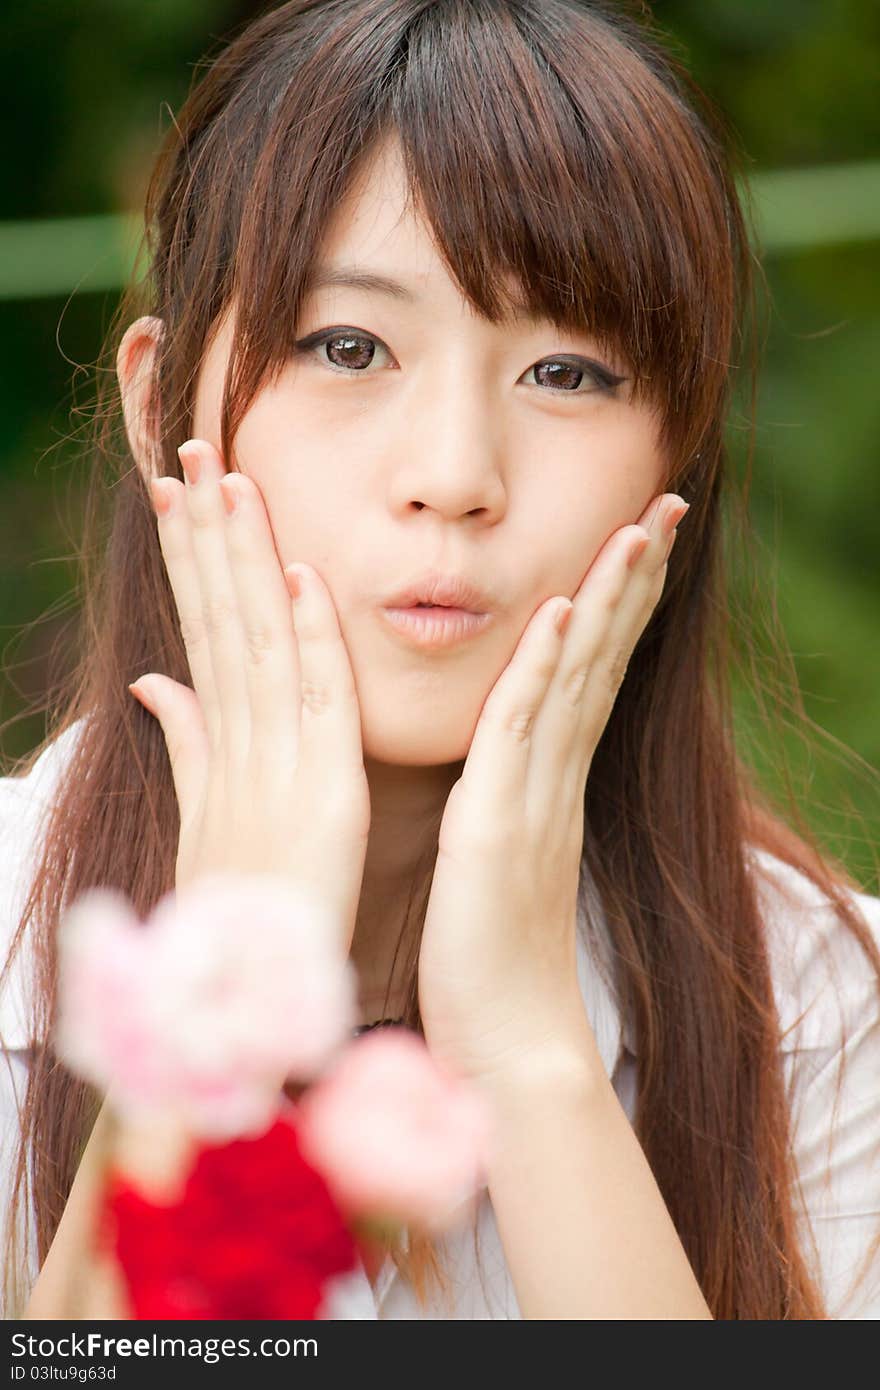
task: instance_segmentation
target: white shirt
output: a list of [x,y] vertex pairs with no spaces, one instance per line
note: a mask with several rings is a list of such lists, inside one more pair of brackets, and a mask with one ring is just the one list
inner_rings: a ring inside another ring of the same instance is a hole
[[[806,1256],[818,1277],[832,1319],[880,1319],[880,1253],[856,1290],[849,1290],[880,1223],[880,1003],[873,974],[862,950],[807,878],[764,851],[751,851],[768,939],[775,995],[783,1027],[783,1064],[792,1100],[793,1146],[804,1202],[799,1214]],[[443,1241],[444,1262],[454,1287],[451,1309],[438,1294],[424,1312],[388,1257],[373,1289],[362,1269],[337,1280],[327,1313],[336,1319],[516,1319],[521,1316],[486,1188],[477,1209],[480,1267],[476,1265],[472,1224],[447,1233]],[[33,873],[41,824],[63,761],[78,735],[82,720],[48,745],[25,778],[0,778],[0,951],[4,963]],[[610,940],[592,882],[582,877],[579,898],[578,971],[584,1002],[606,1070],[630,1123],[635,1115],[636,1040],[618,1007],[610,964]],[[19,953],[0,1001],[0,1221],[5,1222],[18,1125],[16,1097],[22,1098],[28,1067],[26,1001],[30,966],[27,952]],[[880,946],[880,898],[857,892],[854,896]],[[838,1066],[843,1055],[846,1065],[839,1109],[831,1125]],[[596,927],[597,946],[585,931],[588,919]],[[810,1231],[815,1235],[818,1263],[810,1256]],[[38,1271],[32,1260],[28,1275],[32,1285]],[[830,1161],[830,1181],[822,1182]]]

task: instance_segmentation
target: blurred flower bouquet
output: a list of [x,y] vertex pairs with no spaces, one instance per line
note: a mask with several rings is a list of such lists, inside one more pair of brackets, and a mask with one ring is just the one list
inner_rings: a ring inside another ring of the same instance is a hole
[[[80,896],[63,916],[59,938],[58,1054],[72,1070],[105,1091],[112,1118],[96,1208],[93,1254],[112,1270],[121,1316],[137,1319],[310,1319],[335,1316],[348,1278],[364,1279],[381,1251],[380,1239],[407,1224],[438,1233],[467,1214],[486,1176],[490,1125],[482,1096],[434,1064],[421,1037],[395,1028],[352,1038],[357,983],[351,963],[333,948],[332,924],[321,920],[319,905],[276,875],[217,873],[163,898],[143,923],[120,892],[99,887]],[[292,1101],[283,1088],[292,1082],[299,1095]]]

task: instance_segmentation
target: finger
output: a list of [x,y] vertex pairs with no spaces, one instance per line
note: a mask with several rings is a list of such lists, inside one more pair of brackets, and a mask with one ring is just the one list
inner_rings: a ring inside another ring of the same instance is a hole
[[248,749],[251,731],[250,708],[244,649],[244,633],[227,545],[225,514],[219,482],[227,473],[218,451],[207,440],[189,440],[179,451],[187,478],[186,499],[200,593],[200,615],[194,619],[201,629],[197,641],[207,644],[214,676],[218,716],[210,728],[213,748],[223,746],[228,756],[240,759]]
[[291,595],[285,580],[264,500],[257,485],[248,476],[229,472],[221,482],[221,492],[235,507],[226,513],[226,540],[243,632],[245,673],[250,709],[250,743],[255,752],[271,758],[287,753],[294,761],[297,757],[301,717],[300,671]]
[[561,784],[578,783],[579,795],[591,761],[629,667],[632,654],[653,613],[664,586],[670,536],[687,507],[676,495],[665,495],[651,502],[638,523],[615,534],[589,572],[575,596],[575,611],[557,672],[547,697],[536,734],[536,745],[541,751],[534,764],[544,778],[544,796],[558,796]]
[[160,673],[149,673],[130,685],[129,690],[158,722],[162,730],[168,755],[182,824],[186,822],[191,810],[197,807],[204,781],[204,772],[208,743],[208,737],[200,701],[193,690]]
[[202,710],[206,729],[214,744],[219,733],[219,706],[212,660],[202,617],[200,582],[192,542],[184,486],[176,479],[165,477],[153,481],[151,489],[157,513],[158,536],[167,574],[174,599],[194,690]]
[[594,712],[600,701],[589,702],[590,693],[602,685],[604,659],[614,618],[624,598],[633,570],[650,540],[642,527],[630,524],[614,533],[596,556],[575,595],[572,614],[553,676],[538,714],[533,738],[534,754],[526,790],[528,801],[551,811],[563,785],[568,785],[570,769],[576,760],[578,771],[586,766],[593,749],[587,749],[587,708]]
[[665,583],[668,560],[675,537],[675,528],[689,507],[674,494],[662,496],[659,506],[648,507],[639,524],[646,529],[650,541],[627,570],[620,601],[611,613],[607,637],[600,657],[599,670],[606,678],[598,684],[608,686],[614,696],[622,682],[630,657],[658,602]]
[[332,597],[318,571],[300,562],[286,567],[294,595],[293,612],[299,662],[301,704],[299,766],[316,787],[326,784],[328,772],[334,768],[363,773],[363,755],[359,704],[353,672]]
[[652,542],[645,551],[644,562],[635,567],[635,584],[647,575],[655,573],[669,557],[678,525],[692,506],[675,492],[666,492],[659,498],[653,498],[638,519],[638,524],[645,528]]
[[558,667],[537,720],[534,742],[535,748],[527,796],[546,813],[572,793],[580,799],[592,759],[626,675],[634,648],[647,624],[659,598],[665,578],[666,536],[685,505],[675,496],[662,495],[651,500],[638,522],[614,533],[593,562],[573,599],[575,609]]
[[572,614],[572,601],[557,596],[542,604],[526,628],[509,663],[491,690],[484,704],[467,756],[462,778],[479,815],[497,816],[524,796],[536,717],[557,667],[565,628]]
[[637,522],[622,528],[611,537],[595,559],[574,597],[574,613],[551,693],[560,693],[574,708],[581,708],[589,683],[598,674],[601,685],[620,686],[630,654],[662,590],[669,534],[688,504],[672,494],[653,499]]

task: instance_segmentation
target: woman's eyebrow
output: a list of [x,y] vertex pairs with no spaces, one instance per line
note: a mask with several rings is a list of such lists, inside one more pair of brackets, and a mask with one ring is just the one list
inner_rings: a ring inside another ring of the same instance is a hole
[[[420,293],[409,285],[382,273],[370,271],[354,265],[332,265],[318,264],[306,279],[305,292],[309,293],[325,287],[341,287],[381,294],[409,304],[417,304],[421,298]],[[521,301],[514,304],[513,312],[505,321],[532,324],[541,322],[540,318],[533,315],[527,305]]]
[[307,278],[306,290],[311,291],[325,287],[343,287],[383,294],[405,302],[416,303],[420,297],[416,291],[405,284],[386,275],[361,269],[353,265],[318,265]]

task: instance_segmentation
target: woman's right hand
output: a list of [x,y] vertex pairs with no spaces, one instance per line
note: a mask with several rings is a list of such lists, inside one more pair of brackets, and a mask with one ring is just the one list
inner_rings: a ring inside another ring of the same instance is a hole
[[[194,689],[154,672],[129,687],[161,724],[181,817],[175,881],[177,889],[214,870],[276,873],[317,894],[339,924],[341,947],[350,949],[360,895],[370,820],[369,790],[363,761],[359,707],[352,669],[331,595],[316,570],[304,565],[301,597],[292,599],[291,565],[282,571],[263,496],[250,476],[226,470],[220,453],[205,440],[190,440],[178,450],[188,482],[165,476],[152,482],[160,545],[174,596]],[[223,497],[239,503],[228,516]]]

